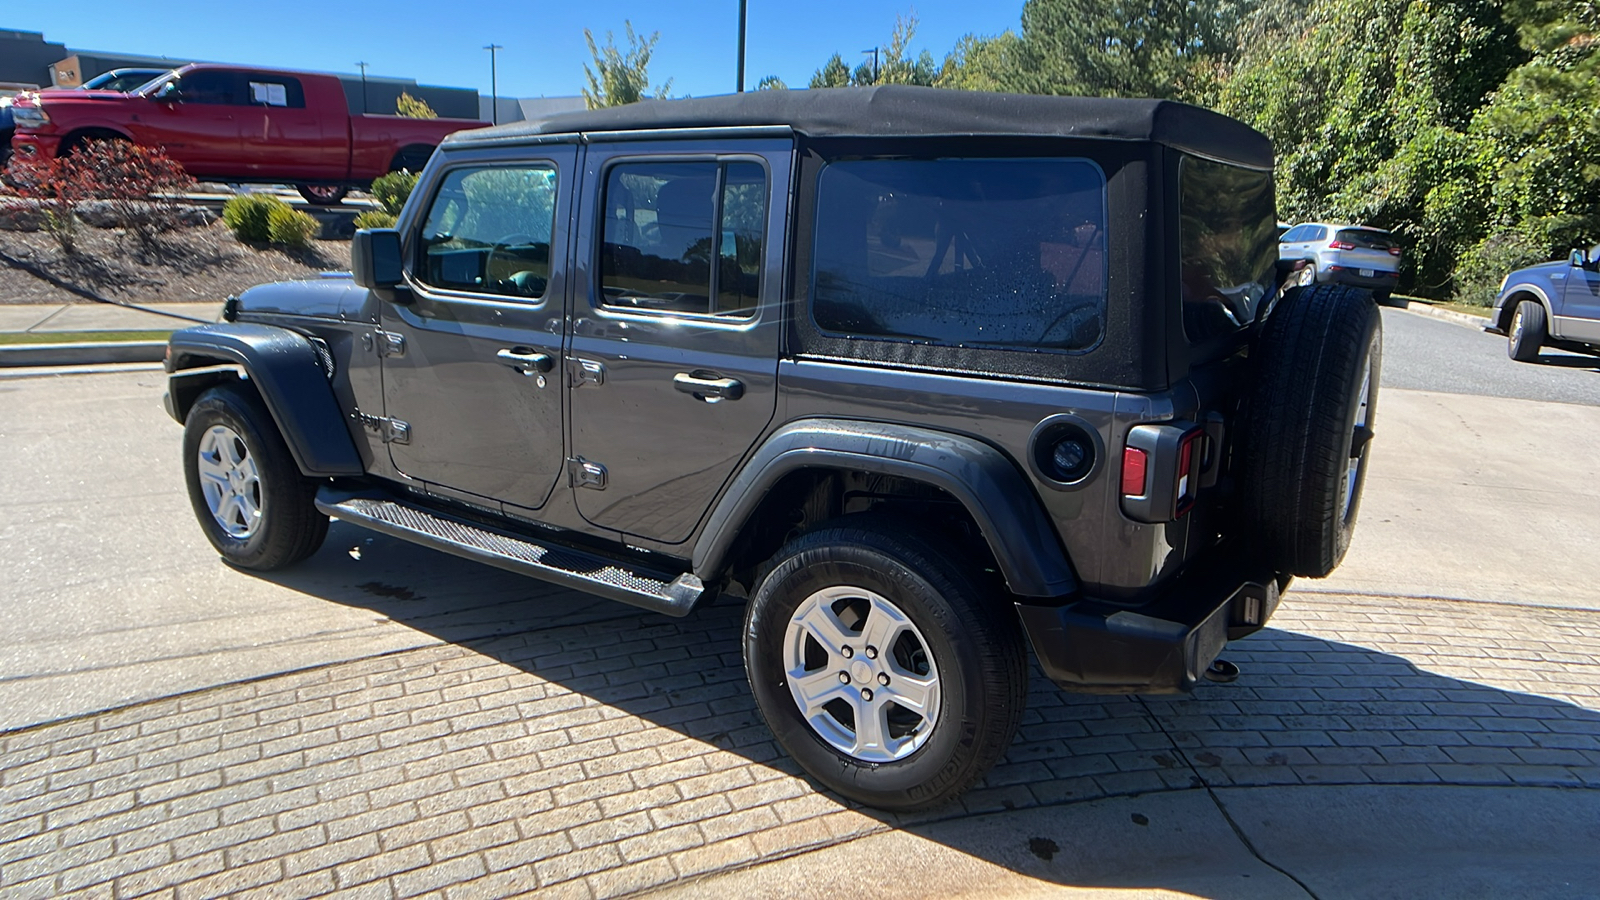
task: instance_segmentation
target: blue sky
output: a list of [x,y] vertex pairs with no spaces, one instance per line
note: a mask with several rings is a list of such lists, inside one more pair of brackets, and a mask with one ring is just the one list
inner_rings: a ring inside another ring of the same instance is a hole
[[[650,70],[654,82],[672,77],[672,95],[725,93],[734,90],[738,0],[469,0],[455,3],[412,0],[378,3],[343,0],[280,0],[247,3],[236,0],[164,0],[156,4],[79,0],[72,2],[13,4],[0,17],[0,27],[43,32],[48,40],[83,50],[115,51],[318,70],[355,72],[357,59],[369,62],[368,74],[415,78],[424,83],[477,88],[487,95],[490,85],[488,43],[499,43],[498,82],[502,96],[576,95],[584,84],[582,65],[589,60],[582,31],[589,27],[600,41],[609,29],[622,46],[625,19],[641,33],[661,32]],[[749,0],[746,86],[772,73],[794,86],[804,86],[813,71],[837,50],[852,66],[864,58],[860,50],[887,43],[897,15],[915,11],[920,22],[912,50],[929,49],[939,60],[966,33],[992,34],[1018,26],[1023,1],[975,2],[959,0]]]

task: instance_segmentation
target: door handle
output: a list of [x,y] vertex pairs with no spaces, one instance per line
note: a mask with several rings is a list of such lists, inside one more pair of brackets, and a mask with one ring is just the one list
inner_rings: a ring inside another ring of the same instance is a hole
[[529,376],[550,372],[554,364],[553,358],[548,354],[523,347],[503,348],[496,353],[497,359]]
[[677,373],[673,378],[674,388],[680,392],[690,394],[701,400],[715,399],[738,400],[743,396],[744,388],[742,382],[732,378],[718,378],[713,375],[703,376],[697,373]]

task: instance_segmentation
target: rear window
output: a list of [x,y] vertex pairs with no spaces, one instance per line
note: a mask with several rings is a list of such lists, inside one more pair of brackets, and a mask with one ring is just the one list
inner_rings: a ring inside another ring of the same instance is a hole
[[819,180],[815,235],[812,315],[824,333],[955,346],[1013,347],[1078,352],[1097,345],[1104,326],[1106,295],[1105,175],[1095,163],[1083,159],[882,159],[837,161],[824,168]]
[[1358,249],[1368,249],[1386,251],[1397,246],[1389,233],[1367,229],[1343,229],[1336,233],[1335,241],[1352,245]]
[[1277,227],[1272,176],[1268,173],[1190,157],[1183,159],[1180,171],[1180,228],[1181,288],[1185,331],[1191,343],[1202,343],[1244,327],[1254,320],[1257,307],[1270,291],[1277,254]]

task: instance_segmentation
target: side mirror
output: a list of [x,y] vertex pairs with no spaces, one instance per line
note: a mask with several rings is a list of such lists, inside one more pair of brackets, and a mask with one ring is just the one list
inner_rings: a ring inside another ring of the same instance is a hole
[[1569,264],[1574,267],[1581,268],[1586,268],[1588,264],[1588,260],[1586,252],[1581,249],[1573,249],[1569,255]]
[[175,81],[166,83],[154,94],[153,99],[158,102],[169,103],[181,102],[183,98],[181,89]]
[[353,276],[356,283],[368,289],[391,289],[403,283],[401,243],[399,232],[394,229],[363,229],[357,231],[352,240],[351,255]]

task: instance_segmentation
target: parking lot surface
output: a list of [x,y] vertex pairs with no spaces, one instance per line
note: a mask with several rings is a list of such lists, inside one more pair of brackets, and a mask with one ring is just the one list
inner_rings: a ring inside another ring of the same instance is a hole
[[[515,636],[404,651],[193,693],[7,734],[0,745],[0,880],[8,896],[53,896],[100,886],[127,897],[175,888],[176,896],[316,896],[350,888],[372,896],[508,896],[538,890],[554,896],[615,896],[888,831],[967,816],[1153,792],[1269,785],[1447,785],[1600,788],[1600,615],[1586,611],[1332,596],[1291,595],[1272,627],[1228,650],[1245,674],[1233,685],[1205,685],[1190,697],[1095,698],[1062,694],[1036,676],[1021,734],[1002,764],[957,806],[910,818],[857,810],[812,788],[777,749],[756,715],[737,655],[738,609],[722,604],[676,622],[646,613]],[[1068,810],[1041,840],[1070,844],[1073,818]]]

